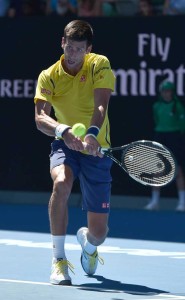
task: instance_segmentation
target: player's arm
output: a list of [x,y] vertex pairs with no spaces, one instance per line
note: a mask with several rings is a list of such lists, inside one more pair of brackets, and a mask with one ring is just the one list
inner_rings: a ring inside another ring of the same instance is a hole
[[38,131],[39,130],[45,134],[49,136],[55,136],[55,129],[60,124],[51,117],[50,116],[51,110],[51,106],[49,102],[42,100],[37,100],[36,104],[35,105],[35,120]]
[[55,136],[56,134],[56,128],[58,128],[58,126],[62,128],[64,128],[63,133],[61,136],[64,140],[65,143],[70,149],[78,151],[82,151],[84,148],[82,142],[80,138],[76,137],[72,134],[71,127],[64,124],[61,124],[56,121],[51,117],[50,116],[51,110],[51,106],[48,101],[38,100],[37,101],[35,105],[35,120],[38,131],[39,130],[45,134],[49,136]]
[[[94,90],[94,111],[91,119],[90,128],[91,126],[95,126],[94,130],[96,130],[96,127],[100,130],[105,118],[106,113],[108,108],[108,105],[111,94],[111,89],[105,88],[98,88]],[[93,130],[91,134],[91,132],[85,136],[84,140],[88,145],[87,149],[90,154],[95,156],[97,155],[101,156],[97,150],[100,145],[97,140],[95,135],[94,137],[93,134]]]
[[94,90],[94,112],[91,121],[91,125],[98,126],[96,127],[101,128],[102,124],[103,124],[108,107],[109,102],[111,94],[111,89],[103,88],[99,88]]

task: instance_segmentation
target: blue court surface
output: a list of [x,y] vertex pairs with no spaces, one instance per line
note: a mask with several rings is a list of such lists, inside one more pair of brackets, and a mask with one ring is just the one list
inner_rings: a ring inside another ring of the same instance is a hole
[[75,267],[75,274],[71,274],[73,286],[69,287],[49,285],[49,279],[52,253],[50,235],[49,233],[42,233],[34,232],[1,230],[0,233],[0,296],[2,300],[31,300],[36,299],[40,300],[59,299],[90,299],[106,299],[110,300],[145,299],[161,300],[172,299],[185,299],[185,244],[181,243],[141,240],[136,240],[120,238],[107,238],[103,245],[99,247],[99,254],[104,260],[104,265],[99,265],[96,274],[90,277],[86,276],[80,264],[80,260],[81,250],[75,235],[68,235],[66,239],[66,250],[68,259]]
[[81,250],[75,235],[77,230],[82,226],[86,226],[86,213],[82,212],[81,207],[69,207],[69,219],[68,234],[66,238],[66,252],[68,260],[74,265],[75,274],[71,273],[73,286],[69,287],[49,285],[49,280],[52,254],[47,205],[25,204],[4,204],[0,203],[0,300],[25,300],[76,299],[84,300],[105,299],[109,300],[146,299],[160,300],[173,299],[185,299],[185,214],[172,211],[147,212],[143,210],[111,209],[109,224],[109,235],[103,245],[99,247],[99,254],[104,260],[104,265],[99,265],[96,274],[90,277],[85,274],[80,263]]

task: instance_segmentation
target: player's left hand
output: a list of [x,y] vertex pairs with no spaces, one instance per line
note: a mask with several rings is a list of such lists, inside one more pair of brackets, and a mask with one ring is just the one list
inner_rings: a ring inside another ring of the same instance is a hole
[[103,154],[98,151],[98,148],[101,146],[97,140],[92,136],[88,136],[84,138],[84,142],[86,143],[85,151],[86,150],[88,151],[90,155],[97,156],[101,157],[102,159],[103,155]]

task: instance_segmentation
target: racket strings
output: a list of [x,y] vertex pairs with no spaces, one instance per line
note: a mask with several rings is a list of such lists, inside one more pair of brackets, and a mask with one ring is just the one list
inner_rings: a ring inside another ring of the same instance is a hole
[[126,169],[130,176],[139,181],[140,181],[152,184],[161,185],[167,181],[169,182],[174,177],[175,169],[175,164],[173,159],[170,153],[166,149],[154,144],[150,145],[149,143],[145,144],[139,144],[128,147],[126,151],[123,151],[122,158],[122,163],[125,169]]

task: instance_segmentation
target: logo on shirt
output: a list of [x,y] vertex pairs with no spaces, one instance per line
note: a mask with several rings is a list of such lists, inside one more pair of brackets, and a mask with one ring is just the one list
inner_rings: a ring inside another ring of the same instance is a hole
[[105,70],[109,70],[111,68],[107,67],[103,67],[99,69],[95,72],[94,76],[95,75],[97,75],[100,71]]
[[41,88],[41,93],[44,94],[51,95],[51,91],[44,88]]
[[84,75],[82,75],[80,79],[80,82],[85,82],[86,80],[86,76]]

